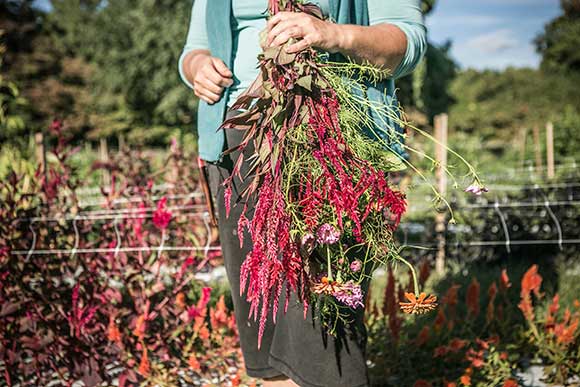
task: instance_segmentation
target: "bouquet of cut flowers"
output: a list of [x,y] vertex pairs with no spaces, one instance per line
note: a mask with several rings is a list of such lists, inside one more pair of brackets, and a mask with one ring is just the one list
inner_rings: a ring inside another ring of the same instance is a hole
[[[413,267],[399,255],[393,236],[407,205],[404,195],[389,182],[389,172],[398,171],[411,164],[392,150],[405,145],[394,125],[406,126],[398,106],[373,102],[365,97],[366,85],[383,81],[390,72],[362,63],[332,61],[328,55],[311,48],[292,55],[284,50],[292,41],[283,46],[265,48],[259,59],[260,75],[230,109],[243,112],[226,120],[221,128],[245,130],[242,142],[225,153],[240,151],[231,176],[224,182],[226,207],[229,214],[233,177],[248,179],[247,187],[240,196],[246,203],[238,223],[238,235],[242,245],[245,229],[250,234],[253,247],[242,265],[240,290],[251,304],[250,316],[260,320],[259,338],[263,333],[267,316],[271,312],[275,323],[284,284],[286,293],[283,309],[287,311],[290,292],[295,292],[303,306],[305,316],[310,305],[315,308],[323,326],[330,334],[335,333],[338,325],[351,323],[351,310],[364,307],[364,283],[377,266],[397,259],[408,265],[414,277],[414,292],[406,295],[409,302],[400,304],[407,313],[424,313],[436,307],[436,297],[420,293]],[[318,6],[294,0],[269,0],[269,10],[272,15],[282,11],[304,12],[319,18],[323,17]],[[251,169],[244,177],[240,174],[241,163],[249,163]],[[250,159],[244,159],[243,149],[254,149]],[[256,205],[248,212],[247,202]]]

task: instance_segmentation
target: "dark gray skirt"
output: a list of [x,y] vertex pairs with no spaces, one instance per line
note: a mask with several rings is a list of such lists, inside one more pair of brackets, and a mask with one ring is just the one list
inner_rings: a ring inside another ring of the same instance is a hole
[[[240,293],[240,266],[251,248],[251,239],[249,234],[244,235],[244,245],[241,249],[237,233],[237,223],[243,208],[244,202],[233,205],[244,188],[244,184],[238,179],[234,178],[230,216],[226,218],[222,183],[230,174],[240,152],[233,152],[218,163],[208,163],[209,182],[216,209],[220,239],[227,275],[230,284],[241,347],[245,362],[246,371],[249,376],[263,379],[276,377],[285,375],[302,387],[363,387],[369,385],[365,354],[367,336],[364,324],[364,310],[359,309],[355,317],[355,329],[349,329],[334,337],[326,334],[322,331],[319,321],[310,312],[305,320],[302,306],[293,293],[290,297],[288,311],[284,314],[283,308],[279,308],[276,325],[269,315],[260,350],[257,346],[258,338],[258,322],[248,318],[250,305]],[[241,143],[244,131],[226,128],[226,149]],[[242,177],[246,173],[248,164],[242,166]],[[280,304],[283,305],[285,292],[283,289]],[[368,288],[368,283],[362,286],[365,293]],[[250,217],[252,204],[248,203]],[[251,154],[244,154],[246,161]]]

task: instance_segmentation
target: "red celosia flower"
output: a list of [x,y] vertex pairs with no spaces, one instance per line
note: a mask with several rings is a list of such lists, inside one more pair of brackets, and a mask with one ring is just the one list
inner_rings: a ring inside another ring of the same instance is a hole
[[421,346],[425,344],[429,339],[430,335],[430,329],[428,326],[424,326],[417,337],[415,341],[416,346]]
[[163,230],[167,229],[172,217],[172,213],[166,210],[166,204],[168,198],[164,197],[158,202],[156,211],[153,214],[153,220],[152,218],[154,224],[158,229]]
[[118,344],[122,343],[121,342],[121,333],[116,324],[113,316],[110,316],[109,320],[108,331],[108,340],[109,340]]
[[513,379],[508,379],[504,382],[503,387],[518,387],[519,385],[517,381]]
[[532,291],[539,299],[541,296],[540,289],[542,281],[542,277],[538,273],[538,266],[534,264],[528,270],[524,275],[521,282],[521,294],[520,292],[522,298],[528,296]]
[[146,346],[143,346],[143,350],[141,359],[138,371],[144,377],[148,377],[150,374],[150,365],[148,357],[148,351]]
[[189,358],[188,363],[189,367],[194,371],[197,372],[201,371],[201,365],[197,358],[195,354],[192,354]]
[[479,314],[480,302],[479,297],[480,299],[480,285],[476,278],[474,277],[471,282],[467,290],[466,303],[469,314],[473,317],[475,317]]
[[501,273],[500,280],[500,289],[502,292],[506,292],[508,288],[512,287],[511,286],[511,283],[508,276],[507,271],[506,269],[503,269]]

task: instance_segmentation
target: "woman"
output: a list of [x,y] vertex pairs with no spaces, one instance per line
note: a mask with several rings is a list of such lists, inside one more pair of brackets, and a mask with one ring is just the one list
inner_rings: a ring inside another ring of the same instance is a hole
[[[243,206],[239,203],[233,207],[230,216],[226,219],[222,183],[229,175],[238,154],[222,155],[222,151],[238,144],[244,133],[236,130],[216,131],[225,117],[226,110],[258,75],[257,56],[261,52],[259,32],[267,30],[266,44],[273,46],[284,45],[291,37],[297,41],[286,49],[295,52],[311,47],[391,69],[393,75],[376,94],[394,97],[394,79],[411,72],[421,59],[426,48],[425,29],[423,23],[419,0],[325,0],[311,1],[319,5],[325,15],[338,23],[320,20],[306,14],[281,12],[267,21],[266,16],[267,0],[195,0],[187,40],[179,61],[179,71],[182,79],[200,99],[198,114],[199,153],[201,158],[209,163],[210,186],[217,206],[218,225],[226,269],[230,283],[247,375],[263,379],[265,387],[287,386],[320,387],[360,387],[369,385],[365,357],[366,333],[364,329],[362,312],[356,314],[355,326],[361,328],[342,332],[338,337],[327,337],[312,316],[304,319],[301,306],[290,307],[285,315],[280,312],[275,325],[269,320],[263,337],[261,349],[257,348],[257,324],[248,318],[249,306],[239,291],[240,265],[251,248],[247,243],[240,249],[237,234],[237,221]],[[244,181],[235,180],[232,203],[244,187]]]

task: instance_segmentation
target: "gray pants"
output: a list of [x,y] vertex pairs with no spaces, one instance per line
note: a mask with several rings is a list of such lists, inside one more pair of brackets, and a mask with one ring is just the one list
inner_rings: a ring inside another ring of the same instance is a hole
[[[327,335],[322,331],[319,323],[310,312],[304,320],[303,306],[298,303],[294,294],[290,296],[288,311],[284,314],[284,308],[280,306],[275,326],[269,315],[262,341],[261,349],[257,348],[258,330],[258,322],[248,318],[250,305],[240,293],[240,266],[251,248],[251,236],[245,231],[243,248],[240,248],[237,232],[237,225],[244,203],[240,202],[235,204],[245,185],[236,177],[234,181],[232,193],[232,205],[229,218],[225,217],[224,191],[221,184],[230,174],[239,152],[224,157],[222,163],[208,163],[209,182],[216,208],[221,245],[232,296],[242,351],[248,376],[265,379],[285,375],[302,387],[362,387],[369,386],[365,355],[366,339],[366,331],[364,327],[364,311],[360,308],[356,317],[357,329],[345,331],[336,337]],[[226,148],[239,144],[245,131],[226,129]],[[249,203],[248,219],[251,219],[253,205]],[[248,166],[245,162],[241,172],[244,177]],[[284,288],[279,305],[284,305]]]

